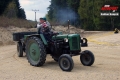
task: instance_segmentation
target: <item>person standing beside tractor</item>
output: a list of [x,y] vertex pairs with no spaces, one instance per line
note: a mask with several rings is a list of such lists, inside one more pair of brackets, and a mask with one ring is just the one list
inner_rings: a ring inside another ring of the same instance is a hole
[[114,33],[117,34],[115,33],[119,33],[119,31],[116,27]]

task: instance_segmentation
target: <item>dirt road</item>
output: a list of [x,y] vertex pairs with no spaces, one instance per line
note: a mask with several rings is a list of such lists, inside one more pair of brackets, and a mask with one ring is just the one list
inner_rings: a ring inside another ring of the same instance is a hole
[[90,67],[83,66],[80,62],[79,57],[80,56],[73,57],[74,63],[74,67],[72,71],[70,72],[63,72],[59,67],[58,63],[56,63],[48,54],[46,62],[43,67],[36,67],[30,66],[28,62],[27,61],[26,57],[18,58],[16,52],[16,45],[12,45],[0,47],[0,80],[120,80],[120,34],[112,34],[111,32],[107,32],[107,33],[104,34],[104,33],[99,34],[88,37],[89,43],[89,47],[82,48],[82,50],[90,50],[94,53],[95,57],[95,63]]

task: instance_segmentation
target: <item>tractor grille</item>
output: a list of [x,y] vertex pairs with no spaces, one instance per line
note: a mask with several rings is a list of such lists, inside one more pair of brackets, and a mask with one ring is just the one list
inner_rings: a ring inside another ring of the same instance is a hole
[[79,48],[78,44],[79,45],[78,41],[79,42],[77,39],[77,37],[72,37],[72,49],[78,49]]

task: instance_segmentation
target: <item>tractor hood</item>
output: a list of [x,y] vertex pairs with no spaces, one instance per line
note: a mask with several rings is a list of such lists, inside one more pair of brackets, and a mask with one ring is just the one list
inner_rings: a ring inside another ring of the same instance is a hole
[[51,39],[62,39],[71,37],[76,36],[81,36],[78,34],[60,34],[56,36],[51,37],[53,38]]
[[56,36],[53,36],[54,41],[55,39],[58,40],[65,40],[63,39],[67,38],[69,43],[70,49],[72,51],[78,51],[79,50],[80,51],[81,50],[80,45],[80,41],[81,39],[79,34],[60,34]]

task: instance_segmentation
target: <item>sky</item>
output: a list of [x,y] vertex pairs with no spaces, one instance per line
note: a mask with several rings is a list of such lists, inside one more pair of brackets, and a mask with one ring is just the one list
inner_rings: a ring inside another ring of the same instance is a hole
[[35,20],[35,12],[31,10],[38,10],[40,11],[37,11],[36,16],[37,21],[38,21],[40,17],[45,17],[45,15],[46,15],[48,10],[46,9],[49,7],[50,3],[51,0],[19,0],[21,7],[22,8],[24,8],[26,14],[26,18],[29,20]]

